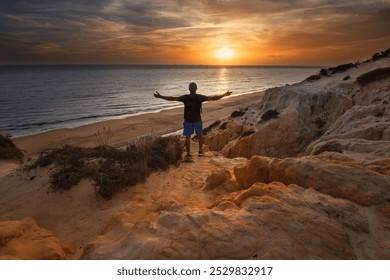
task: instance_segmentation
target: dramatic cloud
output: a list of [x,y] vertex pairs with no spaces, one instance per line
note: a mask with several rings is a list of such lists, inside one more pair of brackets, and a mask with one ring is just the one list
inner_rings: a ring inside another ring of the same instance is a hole
[[227,46],[235,50],[235,57],[229,63],[242,64],[327,64],[341,63],[356,59],[363,59],[375,52],[390,48],[390,1],[331,1],[307,0],[303,1],[207,0],[172,0],[144,0],[96,0],[92,1],[80,0],[61,1],[57,0],[43,0],[27,1],[15,0],[0,2],[0,63],[149,63],[210,64],[219,63],[214,55],[215,50]]

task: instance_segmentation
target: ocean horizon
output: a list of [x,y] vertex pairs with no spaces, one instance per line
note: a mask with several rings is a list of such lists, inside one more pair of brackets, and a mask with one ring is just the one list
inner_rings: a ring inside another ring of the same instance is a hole
[[233,95],[241,95],[265,90],[269,88],[300,82],[309,76],[319,71],[320,66],[284,66],[230,65],[226,66],[214,65],[173,65],[151,64],[53,64],[51,65],[0,65],[0,133],[16,137],[34,134],[55,129],[74,127],[105,120],[152,112],[178,107],[183,104],[154,98],[153,93],[157,91],[164,95],[178,96],[188,93],[188,84],[193,81],[198,84],[198,94],[211,95],[221,94],[229,90],[233,91]]

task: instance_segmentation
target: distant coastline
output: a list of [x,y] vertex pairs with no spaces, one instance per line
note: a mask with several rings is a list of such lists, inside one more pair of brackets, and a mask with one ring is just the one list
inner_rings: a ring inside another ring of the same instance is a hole
[[131,116],[179,107],[183,104],[163,101],[154,98],[153,93],[157,90],[170,95],[180,95],[188,93],[188,83],[194,81],[198,83],[199,93],[207,95],[219,94],[229,89],[236,95],[242,95],[262,91],[268,88],[299,82],[319,71],[319,68],[310,66],[247,66],[185,65],[111,64],[64,64],[60,65],[22,65],[0,66],[0,76],[2,80],[0,87],[0,115],[5,119],[0,124],[0,134],[10,134],[14,137],[29,135],[55,129],[70,128],[111,119],[119,119]]

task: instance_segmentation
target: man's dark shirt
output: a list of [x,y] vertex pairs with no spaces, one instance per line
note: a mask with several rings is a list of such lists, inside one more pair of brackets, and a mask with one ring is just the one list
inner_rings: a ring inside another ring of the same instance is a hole
[[195,123],[193,122],[197,122],[201,121],[201,110],[202,102],[207,101],[208,97],[204,95],[196,94],[188,94],[179,97],[179,101],[183,102],[184,104],[184,117],[185,121]]

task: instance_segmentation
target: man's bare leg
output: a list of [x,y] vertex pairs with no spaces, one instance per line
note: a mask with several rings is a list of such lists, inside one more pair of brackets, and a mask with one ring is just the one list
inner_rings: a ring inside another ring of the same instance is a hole
[[203,148],[204,140],[203,133],[202,133],[198,135],[199,149],[199,155],[203,155]]
[[185,144],[187,153],[187,156],[191,156],[190,152],[191,144],[191,136],[186,136]]

